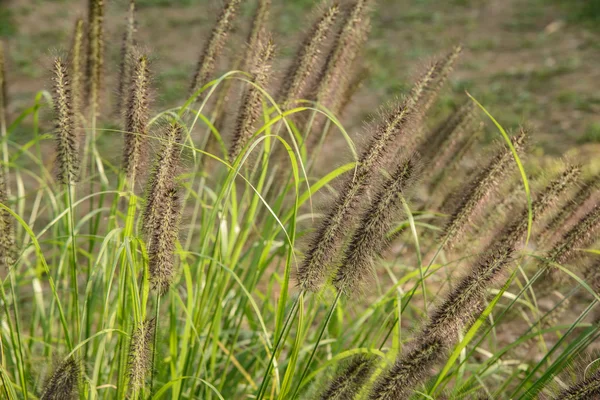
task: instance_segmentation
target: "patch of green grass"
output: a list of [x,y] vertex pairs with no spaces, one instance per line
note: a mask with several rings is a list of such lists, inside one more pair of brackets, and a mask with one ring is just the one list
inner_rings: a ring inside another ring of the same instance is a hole
[[12,11],[8,7],[4,6],[0,6],[0,37],[10,37],[14,35],[17,31],[17,27],[14,25]]
[[589,143],[600,143],[600,122],[594,122],[587,127],[584,133],[578,141],[578,142],[582,144]]

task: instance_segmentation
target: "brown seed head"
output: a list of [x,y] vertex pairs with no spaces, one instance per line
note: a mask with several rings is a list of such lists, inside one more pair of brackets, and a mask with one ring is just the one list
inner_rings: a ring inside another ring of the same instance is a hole
[[117,114],[121,113],[122,108],[125,103],[125,99],[127,96],[127,91],[131,84],[133,70],[132,72],[133,66],[131,62],[134,53],[135,41],[134,37],[136,32],[135,9],[135,0],[130,0],[129,7],[126,19],[126,27],[122,42],[121,53],[121,58],[119,70],[119,77],[116,102],[116,112]]
[[86,72],[86,98],[87,104],[91,106],[94,114],[98,114],[100,105],[99,101],[102,84],[102,77],[104,62],[104,30],[103,26],[104,20],[104,9],[105,5],[104,0],[89,0],[88,25],[88,46]]
[[139,390],[144,384],[147,376],[152,368],[152,351],[156,320],[150,319],[142,322],[134,331],[131,338],[128,357],[128,373],[131,386],[134,391]]
[[78,361],[71,357],[61,362],[49,378],[44,385],[40,400],[74,400],[78,398],[78,386],[81,374],[81,367]]

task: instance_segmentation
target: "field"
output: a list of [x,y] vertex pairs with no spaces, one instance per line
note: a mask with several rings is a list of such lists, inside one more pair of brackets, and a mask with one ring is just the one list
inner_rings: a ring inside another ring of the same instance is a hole
[[552,0],[346,0],[339,2],[244,0],[14,0],[0,4],[0,127],[2,151],[0,175],[0,399],[372,399],[591,399],[600,396],[600,371],[596,358],[599,325],[600,137],[600,2]]

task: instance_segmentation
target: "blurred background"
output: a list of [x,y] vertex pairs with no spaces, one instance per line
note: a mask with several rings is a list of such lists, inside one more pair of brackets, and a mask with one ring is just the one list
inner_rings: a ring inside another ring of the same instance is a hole
[[[405,93],[411,80],[427,60],[461,41],[465,45],[466,51],[449,88],[444,92],[437,110],[438,114],[464,100],[465,89],[473,94],[507,129],[525,123],[533,130],[539,153],[555,156],[585,153],[586,158],[595,158],[600,152],[600,0],[379,0],[373,14],[373,26],[365,60],[370,76],[353,102],[345,124],[350,128],[356,127],[384,102]],[[7,45],[10,110],[13,114],[32,104],[34,94],[41,89],[49,89],[48,73],[49,55],[68,49],[76,16],[86,16],[86,0],[0,0],[0,38]],[[180,104],[185,96],[201,47],[222,6],[222,0],[138,0],[138,41],[154,55],[155,110]],[[285,62],[295,51],[295,43],[309,23],[315,0],[274,0],[271,27],[277,34],[279,58],[285,60],[275,69],[277,74],[285,69]],[[119,58],[120,43],[125,21],[126,0],[106,0],[107,71],[111,77],[106,86],[106,96],[112,95]],[[255,3],[247,0],[225,53],[231,61],[238,55]],[[229,69],[225,63],[220,71]]]

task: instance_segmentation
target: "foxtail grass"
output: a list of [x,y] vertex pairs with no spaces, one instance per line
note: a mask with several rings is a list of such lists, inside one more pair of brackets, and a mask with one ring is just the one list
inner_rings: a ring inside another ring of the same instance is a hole
[[314,73],[319,55],[322,51],[322,47],[323,43],[328,36],[339,13],[339,4],[333,4],[332,6],[325,8],[310,30],[307,33],[297,53],[284,78],[279,96],[278,97],[283,109],[289,108],[290,102],[300,98],[308,82],[308,78]]
[[120,113],[127,97],[127,90],[130,86],[133,75],[133,66],[130,59],[133,57],[135,45],[136,24],[135,17],[136,7],[135,0],[130,0],[126,21],[125,31],[123,37],[120,57],[121,57],[119,68],[119,77],[115,107],[117,114]]
[[207,83],[214,71],[218,57],[220,56],[233,24],[241,0],[228,0],[225,4],[210,35],[210,37],[205,43],[196,68],[190,87],[190,95],[192,95],[204,85]]
[[127,177],[131,183],[135,182],[136,177],[140,175],[144,169],[146,157],[148,136],[149,100],[149,73],[148,59],[146,55],[138,55],[135,60],[130,60],[132,70],[131,74],[125,120],[125,134],[123,162],[123,168]]
[[[504,146],[484,169],[478,174],[474,178],[465,188],[459,189],[464,194],[460,200],[445,226],[441,238],[441,242],[451,248],[462,238],[472,216],[480,209],[492,190],[498,185],[500,179],[508,172],[513,156],[512,150],[508,146]],[[520,152],[523,148],[527,134],[523,129],[518,135],[512,139],[513,145],[516,150]]]
[[154,334],[156,327],[156,319],[149,319],[140,323],[134,331],[129,345],[128,368],[129,382],[134,393],[136,393],[143,387],[152,367],[152,353]]
[[351,400],[356,398],[364,385],[369,379],[375,367],[374,358],[362,355],[359,355],[354,357],[338,370],[333,378],[319,396],[319,400]]
[[100,108],[100,93],[102,89],[104,61],[104,52],[105,48],[104,39],[104,24],[105,4],[104,0],[89,0],[88,19],[87,57],[86,64],[86,94],[85,98],[87,101],[86,105],[90,107],[94,116],[98,115]]
[[257,61],[252,67],[251,73],[252,77],[251,83],[247,88],[243,98],[234,133],[233,143],[230,148],[229,155],[229,159],[233,162],[250,140],[255,130],[256,124],[262,114],[263,106],[262,99],[263,97],[262,88],[266,87],[271,73],[271,61],[274,55],[275,48],[273,40],[269,34],[257,42],[255,51],[258,56]]
[[375,264],[378,258],[389,243],[387,239],[387,235],[401,210],[411,187],[420,168],[416,156],[412,156],[399,163],[396,170],[381,186],[375,194],[372,202],[362,215],[361,219],[345,250],[335,278],[333,283],[337,290],[346,294],[360,292],[372,279]]
[[79,363],[76,359],[69,357],[61,362],[56,368],[45,384],[39,400],[74,400],[78,398],[78,385],[81,378],[81,367]]
[[84,23],[83,19],[80,18],[76,20],[71,47],[69,65],[70,63],[71,89],[72,105],[76,119],[76,121],[80,121],[83,104],[82,100],[85,80],[83,72],[84,64],[84,44],[85,36]]

